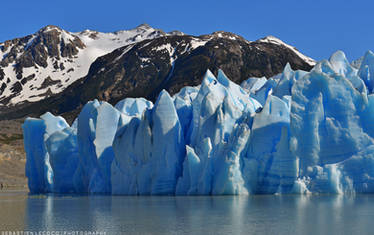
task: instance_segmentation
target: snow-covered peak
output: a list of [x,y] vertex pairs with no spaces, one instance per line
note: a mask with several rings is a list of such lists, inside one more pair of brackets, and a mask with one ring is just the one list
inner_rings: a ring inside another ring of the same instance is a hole
[[312,66],[316,65],[316,61],[309,57],[304,55],[297,50],[296,48],[292,46],[287,44],[278,38],[270,35],[264,38],[258,40],[255,42],[269,43],[284,46],[290,49],[297,55],[307,63]]
[[248,41],[246,40],[240,36],[229,32],[221,31],[217,31],[213,33],[212,32],[212,36],[218,38],[226,38],[232,40],[243,40]]
[[[57,38],[58,38],[60,42],[62,39],[64,43],[67,44],[76,40],[76,38],[73,33],[67,31],[60,28],[60,27],[52,25],[47,25],[39,30],[39,31],[32,35],[33,36],[32,39],[39,38],[43,38],[48,37],[46,44],[50,43],[54,44],[59,43],[56,41],[52,41]],[[53,39],[53,35],[57,35],[57,37]],[[52,35],[52,37],[50,36],[45,36],[48,35]],[[48,46],[50,45],[45,45]]]
[[258,40],[258,42],[263,42],[277,44],[281,45],[286,44],[283,41],[278,38],[271,35],[267,36],[263,38]]
[[135,28],[138,29],[146,29],[144,30],[152,29],[152,28],[149,24],[145,23],[139,25]]
[[53,25],[48,25],[42,28],[37,32],[42,33],[44,33],[55,30],[60,31],[62,31],[62,29],[57,26]]
[[168,35],[176,35],[181,36],[186,35],[182,32],[177,30],[172,30],[174,31],[168,32]]
[[87,75],[90,65],[99,57],[109,53],[118,48],[147,39],[151,39],[168,35],[161,30],[156,29],[146,24],[142,24],[132,29],[106,33],[87,29],[80,32],[70,32],[62,29],[57,26],[49,25],[42,28],[34,34],[21,38],[8,41],[0,44],[0,104],[12,105],[24,102],[35,102],[62,91],[68,86],[78,79]]

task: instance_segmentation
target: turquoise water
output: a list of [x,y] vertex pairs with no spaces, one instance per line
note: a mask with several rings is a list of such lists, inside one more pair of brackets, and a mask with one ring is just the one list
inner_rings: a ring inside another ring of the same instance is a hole
[[168,234],[369,234],[374,232],[374,195],[340,196],[336,195],[308,196],[289,195],[285,196],[223,196],[211,197],[207,196],[185,197],[137,197],[115,196],[29,196],[24,192],[1,192],[0,197],[0,230],[20,231],[91,231],[106,232],[106,234]]

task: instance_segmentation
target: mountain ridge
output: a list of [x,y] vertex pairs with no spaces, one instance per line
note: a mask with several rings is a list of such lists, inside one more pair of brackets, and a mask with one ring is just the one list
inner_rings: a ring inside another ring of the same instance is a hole
[[[112,33],[102,33],[97,31],[87,30],[79,32],[69,32],[57,26],[47,25],[39,30],[35,33],[27,36],[6,41],[0,44],[0,103],[3,105],[13,105],[27,100],[33,102],[40,100],[48,96],[50,93],[55,94],[60,92],[79,78],[84,77],[87,73],[90,65],[100,56],[107,54],[119,47],[146,39],[168,35],[164,32],[146,25],[141,25],[133,29],[117,31]],[[44,80],[47,83],[43,86]],[[50,90],[48,94],[48,87]]]
[[[37,116],[46,111],[51,110],[58,114],[72,111],[91,99],[98,98],[113,103],[126,97],[144,97],[153,101],[162,89],[166,89],[169,93],[174,94],[179,91],[182,87],[200,84],[203,75],[208,68],[216,74],[220,68],[238,84],[250,77],[270,77],[282,72],[285,65],[289,62],[293,69],[300,69],[309,71],[315,63],[312,59],[300,53],[295,48],[272,36],[267,37],[254,41],[249,41],[238,35],[229,32],[219,31],[199,36],[188,35],[178,32],[165,33],[161,30],[155,29],[146,24],[142,24],[134,29],[117,31],[113,33],[102,33],[90,30],[73,33],[63,30],[56,26],[46,26],[39,30],[43,37],[35,44],[29,43],[32,37],[22,38],[23,51],[34,51],[38,48],[46,48],[44,40],[52,39],[51,47],[47,51],[47,69],[53,65],[51,61],[69,61],[61,66],[57,64],[55,71],[48,70],[45,76],[34,75],[27,73],[17,76],[16,71],[25,71],[36,67],[42,70],[44,60],[38,62],[36,55],[22,64],[16,52],[13,59],[4,53],[0,55],[0,65],[8,59],[7,69],[10,63],[15,63],[13,83],[7,85],[10,72],[1,74],[4,69],[0,67],[0,107],[1,119],[10,119],[33,115]],[[100,48],[107,49],[99,53],[95,52],[93,57],[84,62],[84,68],[88,71],[83,73],[79,63],[81,59],[79,52]],[[0,43],[0,51],[7,51],[10,47],[5,48],[4,43]],[[66,50],[62,50],[61,43],[69,42]],[[77,75],[80,70],[81,75],[75,77],[67,74],[70,69],[74,69],[69,73]],[[27,89],[31,82],[35,81],[33,90]],[[5,84],[8,94],[1,89]],[[60,75],[59,79],[55,79],[56,75]],[[113,46],[113,40],[117,47]]]

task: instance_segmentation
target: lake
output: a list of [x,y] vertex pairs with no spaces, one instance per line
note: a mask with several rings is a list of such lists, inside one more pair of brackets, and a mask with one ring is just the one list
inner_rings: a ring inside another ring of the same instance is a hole
[[310,196],[290,195],[230,196],[186,196],[179,197],[157,196],[75,196],[29,195],[25,192],[16,191],[0,192],[0,231],[81,231],[106,232],[106,234],[117,234],[121,233],[136,234],[364,234],[373,232],[374,204],[374,195],[359,195],[353,196],[331,195]]

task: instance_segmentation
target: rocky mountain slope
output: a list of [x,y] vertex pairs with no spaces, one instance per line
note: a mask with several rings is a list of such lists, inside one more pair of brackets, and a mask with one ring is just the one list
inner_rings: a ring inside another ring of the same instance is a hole
[[164,36],[168,34],[144,24],[139,26],[136,29],[120,31],[112,33],[103,33],[95,31],[87,30],[80,32],[74,33],[66,31],[56,26],[46,26],[34,34],[21,38],[10,40],[0,44],[0,104],[8,106],[26,102],[35,102],[62,91],[76,80],[86,75],[91,64],[100,56],[107,54],[117,48],[144,40]]
[[147,25],[142,25],[132,30],[106,34],[87,30],[79,33],[71,33],[52,26],[47,26],[35,34],[21,39],[16,39],[0,44],[1,53],[0,82],[0,100],[3,106],[0,106],[1,119],[10,119],[23,117],[27,115],[39,115],[48,110],[57,113],[70,112],[76,110],[89,100],[96,98],[114,103],[126,97],[144,97],[153,101],[162,89],[166,89],[171,94],[178,92],[183,86],[194,86],[200,84],[203,75],[208,68],[215,74],[220,67],[235,83],[240,83],[250,77],[270,77],[281,72],[288,62],[293,69],[310,70],[315,63],[312,59],[300,53],[293,47],[276,38],[271,36],[252,42],[232,33],[222,32],[217,32],[207,35],[197,36],[185,35],[179,32],[166,33],[152,28]]

